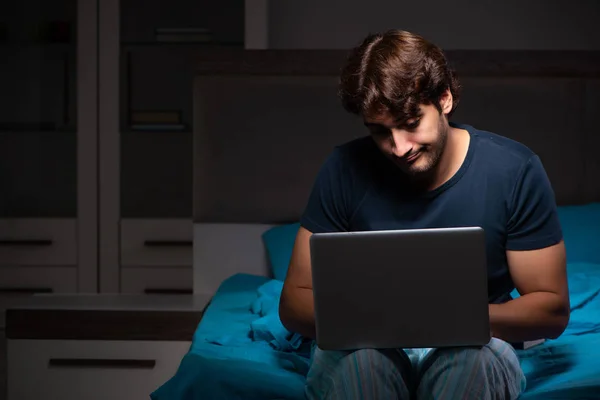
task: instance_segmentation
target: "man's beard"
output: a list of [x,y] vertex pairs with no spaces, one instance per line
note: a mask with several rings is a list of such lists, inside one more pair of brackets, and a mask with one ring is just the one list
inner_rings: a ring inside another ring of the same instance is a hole
[[433,178],[445,149],[450,128],[445,116],[441,115],[438,124],[438,138],[436,142],[428,146],[419,157],[418,162],[412,165],[402,168],[404,172],[408,175],[411,180],[417,181],[425,183]]

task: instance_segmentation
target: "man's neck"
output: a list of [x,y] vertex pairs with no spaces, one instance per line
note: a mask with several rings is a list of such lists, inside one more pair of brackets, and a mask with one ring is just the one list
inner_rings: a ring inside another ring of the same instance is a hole
[[466,130],[450,127],[448,133],[446,146],[434,174],[428,184],[426,189],[429,191],[436,189],[452,178],[458,171],[462,165],[466,157],[468,151],[470,140],[470,136]]

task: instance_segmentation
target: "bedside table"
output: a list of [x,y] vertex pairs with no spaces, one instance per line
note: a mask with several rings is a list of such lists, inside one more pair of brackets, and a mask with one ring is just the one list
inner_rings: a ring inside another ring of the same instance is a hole
[[151,393],[175,374],[181,360],[190,347],[193,335],[209,300],[210,296],[178,295],[38,295],[29,297],[6,308],[7,386],[8,400],[51,399],[63,400],[148,399]]

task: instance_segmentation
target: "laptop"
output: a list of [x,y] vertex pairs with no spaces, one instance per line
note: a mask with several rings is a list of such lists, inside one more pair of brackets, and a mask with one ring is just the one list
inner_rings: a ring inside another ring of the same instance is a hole
[[455,346],[480,346],[490,342],[486,255],[484,230],[479,227],[446,228],[352,232],[316,233],[310,237],[313,290],[316,324],[316,343],[322,350],[349,350],[369,348],[433,348]]

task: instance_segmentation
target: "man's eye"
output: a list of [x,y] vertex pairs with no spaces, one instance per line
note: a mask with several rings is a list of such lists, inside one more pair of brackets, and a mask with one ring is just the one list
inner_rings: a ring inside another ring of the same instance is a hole
[[406,127],[408,129],[415,129],[419,126],[420,120],[421,119],[414,119],[416,120],[409,121],[407,122]]

